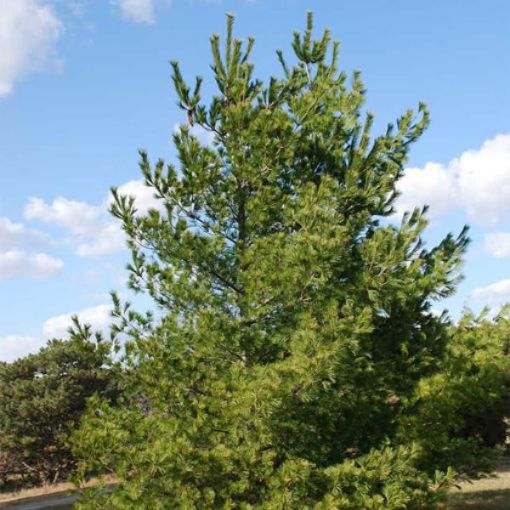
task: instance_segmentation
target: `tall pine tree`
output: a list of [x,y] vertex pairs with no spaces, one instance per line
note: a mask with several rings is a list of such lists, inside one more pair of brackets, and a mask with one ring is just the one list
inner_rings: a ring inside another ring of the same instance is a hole
[[[431,467],[423,463],[418,442],[400,445],[402,418],[416,413],[415,391],[420,381],[438,370],[448,337],[445,321],[431,313],[432,303],[453,293],[467,239],[464,231],[457,237],[450,235],[430,250],[423,245],[422,234],[426,226],[425,209],[411,211],[396,225],[384,219],[391,215],[410,145],[419,138],[429,123],[428,109],[421,103],[416,114],[408,110],[380,136],[371,137],[372,114],[363,115],[364,88],[358,72],[349,79],[338,67],[339,45],[326,29],[321,39],[312,39],[312,14],[308,14],[306,31],[293,35],[294,64],[277,51],[283,74],[266,82],[254,78],[250,55],[254,42],[233,38],[233,17],[229,15],[224,49],[217,34],[211,37],[212,67],[218,90],[207,106],[201,100],[201,77],[191,87],[186,83],[176,62],[172,62],[175,91],[189,122],[173,135],[179,164],[154,163],[141,151],[141,171],[163,207],[140,216],[133,199],[114,192],[113,214],[122,222],[131,250],[130,287],[153,298],[158,313],[141,314],[115,298],[117,322],[114,332],[124,339],[131,384],[120,408],[96,400],[75,439],[84,472],[113,472],[120,483],[112,493],[83,498],[82,508],[255,509],[384,509],[421,508],[433,500]],[[193,134],[197,126],[211,134],[212,143],[206,146]]]

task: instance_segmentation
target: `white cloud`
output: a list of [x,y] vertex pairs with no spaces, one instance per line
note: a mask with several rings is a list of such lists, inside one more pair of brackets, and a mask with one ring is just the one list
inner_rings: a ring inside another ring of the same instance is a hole
[[490,303],[493,303],[497,301],[502,301],[510,299],[510,279],[503,279],[487,286],[475,289],[472,293],[472,297],[477,300]]
[[154,22],[155,16],[155,12],[154,0],[111,0],[112,5],[119,11],[122,16],[135,22],[150,24]]
[[[125,248],[125,236],[118,221],[112,218],[108,212],[108,208],[112,201],[111,196],[100,205],[93,205],[60,197],[56,198],[52,203],[47,203],[40,198],[31,197],[25,208],[24,215],[27,220],[38,220],[48,224],[56,225],[67,231],[69,235],[65,242],[71,245],[79,256],[95,256],[115,253]],[[139,214],[143,214],[153,207],[162,210],[161,202],[154,198],[152,188],[147,187],[142,180],[132,180],[118,187],[120,194],[133,196]]]
[[493,139],[485,142],[480,150],[466,151],[458,160],[453,161],[453,166],[458,168],[458,185],[464,205],[472,218],[485,222],[496,222],[510,207],[510,134],[500,135]]
[[101,214],[99,209],[86,203],[69,200],[63,197],[57,197],[50,206],[39,198],[30,198],[25,210],[25,217],[28,219],[39,219],[47,223],[53,223],[70,230],[73,234],[80,235],[85,235],[93,229]]
[[94,330],[101,331],[105,331],[112,321],[111,315],[112,305],[108,304],[102,304],[97,306],[86,308],[80,311],[72,313],[64,314],[48,319],[43,325],[43,333],[46,338],[65,337],[68,329],[72,324],[72,316],[77,315],[82,323],[90,324]]
[[424,168],[406,168],[404,176],[398,184],[398,188],[401,193],[396,205],[396,209],[398,216],[402,216],[404,212],[413,210],[417,206],[419,207],[426,204],[430,206],[431,215],[438,215],[447,212],[455,206],[455,202],[456,192],[454,179],[448,169],[437,163],[427,163]]
[[44,0],[0,0],[0,97],[11,93],[16,82],[26,75],[43,67],[50,55],[62,30],[62,25],[53,8]]
[[87,6],[88,0],[66,0],[68,5],[68,7],[75,16],[79,16],[80,17],[85,15],[87,8]]
[[44,233],[38,230],[28,228],[24,225],[20,223],[15,223],[6,217],[0,217],[0,252],[18,247],[30,249],[50,244],[49,237]]
[[10,248],[19,242],[22,238],[25,233],[25,227],[21,224],[14,223],[6,217],[0,217],[0,250],[5,250]]
[[428,163],[422,168],[412,168],[406,169],[404,176],[398,184],[398,188],[402,193],[396,204],[397,215],[414,207],[429,204],[431,208],[431,215],[437,215],[461,208],[465,210],[472,221],[482,224],[495,224],[510,212],[510,134],[502,134],[484,143],[481,148],[464,152],[460,157],[454,159],[445,165],[437,163]]
[[119,194],[134,197],[137,210],[139,214],[143,214],[147,213],[149,209],[154,208],[162,211],[162,205],[160,201],[154,197],[154,192],[153,188],[146,186],[143,180],[132,180],[118,187]]
[[[124,18],[139,23],[152,24],[155,20],[156,5],[169,6],[173,4],[172,0],[109,0],[114,9]],[[220,5],[223,0],[188,0],[188,3],[195,4],[213,4]],[[253,4],[258,0],[243,0],[248,4]]]
[[510,256],[510,233],[504,232],[496,232],[496,233],[485,234],[485,247],[488,252],[492,255],[497,258],[501,258]]
[[189,128],[190,134],[197,138],[200,143],[204,146],[212,146],[215,136],[213,132],[207,130],[201,126],[196,124],[190,127],[185,124],[175,123],[173,130],[174,133],[178,133],[181,128],[185,126]]
[[118,251],[124,247],[124,236],[118,224],[107,217],[105,207],[91,205],[84,202],[69,200],[63,197],[58,197],[50,205],[39,198],[29,198],[24,214],[26,219],[31,220],[36,219],[48,224],[54,224],[69,232],[70,236],[68,242],[72,244],[78,254],[82,256],[97,255],[112,253]]
[[47,279],[52,277],[59,273],[63,266],[62,260],[49,256],[43,253],[29,254],[22,250],[9,250],[11,251],[0,252],[0,280],[15,278],[24,278]]
[[44,346],[45,342],[43,339],[28,335],[8,335],[4,336],[0,336],[0,360],[2,361],[11,362],[17,359],[25,356],[38,350]]
[[49,339],[56,338],[68,338],[68,329],[72,324],[72,318],[75,314],[79,317],[82,323],[90,324],[94,331],[106,332],[112,320],[111,315],[112,305],[108,304],[102,304],[97,306],[86,308],[74,313],[63,314],[58,316],[53,317],[44,322],[42,329],[42,335],[36,336],[31,335],[15,334],[0,336],[0,361],[11,362],[19,358],[38,351],[42,347],[44,347]]
[[8,218],[4,217],[0,217],[0,280],[15,278],[26,278],[45,279],[50,278],[59,273],[63,266],[63,262],[59,259],[55,258],[43,253],[35,253],[27,252],[24,248],[40,244],[45,237],[42,233],[28,229],[22,224],[13,222]]
[[80,256],[95,256],[114,253],[122,250],[125,246],[125,240],[124,235],[121,229],[116,223],[108,222],[98,227],[97,238],[91,236],[89,240],[83,240],[79,242],[76,247],[76,253]]

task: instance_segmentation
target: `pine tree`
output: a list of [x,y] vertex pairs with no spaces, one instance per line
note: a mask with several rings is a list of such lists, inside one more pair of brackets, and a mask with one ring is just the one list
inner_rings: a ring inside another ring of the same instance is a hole
[[[433,500],[431,473],[420,462],[420,444],[399,442],[401,419],[414,411],[416,386],[439,369],[449,335],[446,321],[431,312],[432,303],[453,293],[459,277],[459,268],[467,243],[465,229],[456,237],[448,235],[436,246],[427,250],[421,238],[427,224],[425,208],[405,214],[398,226],[389,221],[409,149],[430,123],[425,104],[406,112],[380,136],[371,136],[373,114],[363,114],[365,91],[358,71],[349,79],[338,67],[339,45],[326,30],[319,40],[312,37],[312,14],[308,14],[306,31],[293,35],[294,65],[277,52],[283,75],[265,82],[255,78],[250,56],[254,40],[242,41],[233,37],[233,17],[229,15],[224,50],[217,35],[211,36],[212,69],[218,92],[206,106],[201,99],[202,77],[192,87],[185,82],[178,63],[172,62],[173,80],[180,105],[189,120],[173,135],[179,163],[152,162],[142,150],[140,165],[147,184],[163,206],[140,216],[134,199],[114,191],[113,214],[122,222],[133,258],[129,267],[131,288],[154,299],[156,313],[141,314],[115,297],[117,323],[113,332],[124,339],[131,384],[123,405],[114,409],[97,398],[75,439],[84,472],[113,472],[120,483],[112,493],[100,496],[96,491],[81,503],[82,508],[259,509],[307,508],[378,509],[421,508]],[[211,134],[213,143],[204,146],[194,134],[197,126]]]
[[106,342],[93,339],[89,327],[78,326],[73,331],[72,338],[65,341],[53,339],[37,353],[21,358],[11,363],[0,362],[0,491],[32,485],[54,483],[72,475],[78,461],[72,456],[69,441],[70,432],[77,424],[86,407],[86,401],[94,393],[113,403],[118,393],[119,374],[113,366],[109,354],[110,348]]

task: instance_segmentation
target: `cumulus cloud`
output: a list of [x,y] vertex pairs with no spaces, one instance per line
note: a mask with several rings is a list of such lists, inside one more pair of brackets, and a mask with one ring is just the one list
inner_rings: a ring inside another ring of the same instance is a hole
[[490,233],[485,235],[485,247],[488,252],[492,255],[497,258],[510,257],[510,233],[506,232],[497,232],[495,233]]
[[19,358],[35,352],[44,346],[45,342],[40,338],[28,335],[6,335],[4,336],[0,336],[0,361],[12,362]]
[[67,5],[70,10],[74,15],[79,16],[83,16],[85,13],[87,9],[87,4],[89,0],[65,0],[67,1]]
[[16,82],[28,74],[42,68],[47,62],[62,31],[62,24],[53,8],[46,0],[0,0],[0,97],[11,93]]
[[[156,4],[169,6],[173,3],[172,0],[110,0],[111,5],[112,5],[117,13],[124,18],[137,23],[151,24],[154,23],[155,19]],[[188,0],[189,3],[193,4],[197,3],[214,4],[218,5],[222,3],[222,0]],[[252,4],[258,0],[245,0],[245,3]]]
[[24,215],[27,220],[39,220],[45,223],[57,225],[67,231],[70,235],[68,242],[72,244],[78,254],[82,256],[97,255],[112,253],[121,249],[124,245],[123,235],[119,226],[106,215],[105,208],[59,197],[49,204],[39,198],[31,197],[26,205]]
[[15,247],[22,247],[28,249],[32,249],[43,246],[47,246],[50,242],[48,235],[36,229],[27,228],[24,224],[12,222],[8,217],[0,217],[0,252],[11,249]]
[[11,362],[19,358],[38,351],[42,347],[46,345],[48,339],[55,338],[67,338],[69,328],[72,324],[72,317],[76,315],[80,318],[81,322],[91,325],[94,331],[107,332],[108,328],[112,321],[111,314],[112,304],[101,304],[97,306],[85,308],[77,312],[64,314],[53,317],[44,322],[42,329],[42,334],[37,336],[32,335],[14,334],[0,336],[0,361]]
[[215,137],[214,133],[203,128],[202,126],[195,124],[190,128],[185,124],[175,123],[173,130],[174,133],[180,133],[181,128],[185,126],[189,128],[190,134],[197,138],[200,143],[204,146],[211,146],[213,143]]
[[406,168],[404,176],[398,184],[398,188],[401,194],[396,205],[397,215],[402,216],[404,212],[413,210],[416,206],[420,207],[425,204],[430,206],[430,211],[432,215],[437,215],[450,211],[455,205],[455,198],[457,194],[454,181],[447,168],[437,163],[428,163],[422,168]]
[[[65,241],[72,246],[79,256],[95,256],[115,253],[125,248],[125,237],[118,221],[113,219],[107,211],[112,201],[111,196],[100,205],[94,205],[61,197],[56,198],[50,204],[40,198],[31,197],[25,208],[24,215],[27,220],[38,220],[44,223],[58,226],[67,232],[68,236]],[[118,187],[120,194],[134,197],[138,213],[143,214],[152,208],[161,209],[161,204],[153,195],[152,189],[146,186],[142,180],[132,180]]]
[[150,24],[154,22],[155,16],[155,11],[154,0],[111,0],[112,4],[121,15],[125,18],[138,23]]
[[95,223],[100,213],[97,208],[83,202],[73,201],[59,196],[51,205],[46,204],[41,198],[31,198],[28,203],[25,209],[25,218],[30,219],[37,218],[48,223],[54,223],[60,226],[70,229],[74,233],[79,234],[86,233],[89,229],[91,224]]
[[52,277],[59,273],[63,266],[63,261],[57,258],[52,257],[43,253],[29,254],[22,250],[9,250],[11,251],[0,252],[0,281],[15,278],[24,278],[47,279]]
[[503,279],[487,286],[475,289],[472,293],[472,297],[477,300],[489,303],[500,302],[510,299],[510,279]]
[[154,197],[154,192],[153,188],[146,186],[143,180],[132,180],[118,187],[118,191],[120,195],[131,196],[135,198],[135,204],[139,214],[144,214],[153,208],[160,210],[162,210],[161,202]]
[[102,304],[97,306],[86,308],[80,311],[60,315],[48,319],[43,325],[43,335],[47,338],[65,337],[68,329],[72,324],[72,316],[77,315],[82,323],[90,324],[95,331],[106,331],[111,322],[111,315],[112,305],[108,304]]
[[52,277],[59,273],[63,266],[62,260],[50,256],[44,253],[37,253],[27,252],[24,248],[34,245],[35,242],[39,243],[44,236],[39,232],[27,229],[23,224],[13,222],[8,218],[4,217],[0,217],[0,280],[16,278],[24,278],[47,279]]
[[452,211],[461,208],[465,210],[473,222],[481,224],[493,224],[499,221],[510,212],[510,134],[502,134],[484,143],[481,148],[467,151],[447,164],[428,163],[422,168],[408,168],[398,185],[401,194],[395,207],[398,215],[416,206],[429,205],[432,216]]
[[25,228],[22,224],[14,223],[8,218],[4,217],[0,217],[0,250],[8,249],[20,242],[23,238],[26,232]]
[[79,241],[76,247],[76,253],[80,256],[87,257],[114,253],[123,249],[125,245],[123,232],[117,224],[111,223],[106,223],[98,227],[97,239],[92,237],[87,240]]

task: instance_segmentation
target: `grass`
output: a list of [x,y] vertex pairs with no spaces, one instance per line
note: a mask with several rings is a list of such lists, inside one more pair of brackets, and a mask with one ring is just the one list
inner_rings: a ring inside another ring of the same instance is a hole
[[77,488],[71,483],[65,482],[44,486],[25,489],[13,492],[0,493],[0,505],[3,503],[10,503],[15,501],[29,498],[33,498],[57,494],[60,493],[66,493]]
[[[447,502],[442,506],[442,510],[510,510],[510,459],[505,459],[497,470],[495,476],[461,484],[459,489],[452,489]],[[72,491],[75,487],[71,484],[57,484],[50,486],[30,489],[8,494],[0,494],[0,508],[3,508],[5,504],[19,502],[28,498],[35,498],[53,495],[67,491]],[[58,506],[59,510],[64,510],[71,507]],[[94,485],[97,481],[91,480],[87,485]],[[108,481],[113,482],[113,478]]]
[[[38,501],[39,499],[44,500],[44,498],[61,495],[63,496],[71,493],[76,490],[76,486],[73,483],[66,482],[54,484],[45,486],[29,488],[13,492],[0,493],[0,509],[5,507],[5,505],[13,505],[19,502],[23,502],[29,500]],[[96,485],[99,481],[96,479],[92,479],[82,485],[82,487],[90,487]],[[115,483],[112,477],[106,477],[106,483],[109,484]],[[72,508],[59,506],[59,510],[67,508]]]
[[461,484],[460,489],[456,489],[452,490],[447,502],[442,508],[446,510],[510,510],[510,460],[507,459],[499,466],[494,477],[482,479]]
[[502,490],[494,490],[474,492],[465,494],[453,494],[450,498],[448,502],[443,508],[450,510],[510,510],[510,489],[504,489]]

